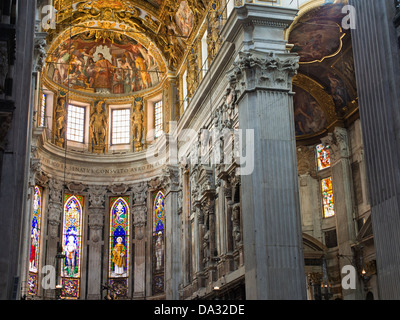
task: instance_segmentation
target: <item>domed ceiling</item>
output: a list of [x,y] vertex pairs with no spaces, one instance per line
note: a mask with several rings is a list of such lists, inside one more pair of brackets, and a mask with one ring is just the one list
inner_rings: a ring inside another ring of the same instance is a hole
[[74,36],[60,44],[50,55],[46,75],[52,82],[62,88],[80,91],[87,93],[91,93],[113,95],[131,94],[137,91],[148,89],[158,84],[162,76],[159,66],[154,58],[145,47],[135,40],[122,34],[117,34],[113,37],[97,38],[95,31],[88,31]]
[[57,12],[57,24],[56,29],[48,31],[48,41],[51,45],[48,51],[46,68],[44,73],[47,85],[58,90],[69,90],[88,95],[101,94],[120,97],[148,90],[155,87],[166,77],[167,73],[176,71],[183,61],[186,48],[191,44],[196,34],[196,30],[205,14],[206,2],[190,0],[136,0],[94,0],[90,1],[56,0],[55,5]]
[[345,125],[358,111],[358,102],[350,30],[345,30],[342,26],[342,21],[345,16],[342,12],[342,4],[326,4],[312,8],[303,8],[303,14],[299,16],[288,32],[288,41],[293,47],[291,52],[296,52],[300,57],[300,66],[298,73],[293,82],[295,94],[294,98],[296,134],[299,141],[312,141],[327,133],[335,126]]

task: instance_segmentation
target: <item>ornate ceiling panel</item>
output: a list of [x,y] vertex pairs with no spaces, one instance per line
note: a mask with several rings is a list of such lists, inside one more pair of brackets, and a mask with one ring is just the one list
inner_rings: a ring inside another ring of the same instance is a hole
[[47,79],[62,90],[68,89],[82,92],[86,94],[119,95],[130,95],[135,92],[152,88],[160,82],[163,76],[155,59],[141,43],[121,33],[108,33],[93,29],[77,34],[54,46],[51,50],[45,72]]
[[351,40],[351,30],[344,30],[341,25],[344,16],[341,5],[328,3],[312,8],[308,7],[300,11],[299,16],[288,31],[288,41],[293,47],[292,52],[298,53],[300,57],[300,66],[298,74],[294,80],[294,90],[296,94],[294,99],[295,111],[296,134],[299,141],[307,142],[319,137],[337,125],[344,122],[358,110],[357,96]]

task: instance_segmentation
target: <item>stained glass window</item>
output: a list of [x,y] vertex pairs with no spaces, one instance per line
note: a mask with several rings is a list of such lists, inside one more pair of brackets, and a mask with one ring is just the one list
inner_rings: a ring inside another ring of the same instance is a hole
[[65,257],[61,265],[61,272],[63,289],[62,292],[62,297],[66,299],[79,299],[81,268],[82,241],[83,197],[79,196],[66,194],[64,198],[63,230],[62,242],[63,250]]
[[127,296],[128,280],[130,261],[129,246],[129,219],[130,215],[129,204],[129,197],[111,197],[110,224],[109,258],[109,283],[114,292],[118,296]]
[[84,134],[85,112],[85,107],[80,107],[72,105],[68,105],[68,111],[67,134],[67,140],[83,143],[84,141]]
[[164,247],[165,239],[164,235],[165,233],[165,211],[164,202],[165,200],[164,195],[161,191],[157,193],[154,202],[154,207],[153,212],[154,216],[153,223],[153,294],[159,294],[164,292],[164,255],[165,245]]
[[112,111],[112,144],[129,144],[130,140],[130,109],[118,109]]
[[154,107],[155,113],[155,136],[156,138],[162,135],[163,129],[163,106],[162,101],[158,101],[160,102],[155,103]]
[[326,169],[330,167],[330,160],[331,162],[330,154],[330,150],[329,146],[325,146],[321,144],[316,147],[317,154],[317,158],[318,170],[320,171]]
[[46,94],[42,93],[41,97],[40,112],[40,126],[45,126],[45,121],[46,103],[46,98],[47,98]]
[[35,186],[34,191],[32,213],[31,227],[30,236],[30,246],[29,265],[28,288],[28,294],[33,295],[37,295],[38,285],[39,261],[41,228],[42,208],[42,190],[39,186]]
[[333,178],[329,177],[325,179],[322,179],[321,185],[322,185],[323,206],[323,211],[325,219],[326,218],[331,217],[335,215],[334,205],[333,190],[332,183],[332,179]]

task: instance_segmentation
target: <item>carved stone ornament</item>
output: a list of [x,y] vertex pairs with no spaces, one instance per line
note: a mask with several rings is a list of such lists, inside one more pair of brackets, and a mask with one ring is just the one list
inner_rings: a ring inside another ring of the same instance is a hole
[[166,195],[169,191],[178,191],[179,189],[180,184],[179,173],[179,169],[171,166],[167,166],[164,170],[163,168],[162,184],[165,190]]
[[113,194],[118,195],[122,195],[126,193],[129,188],[129,186],[123,184],[119,184],[117,185],[113,185],[109,187],[109,189]]
[[135,205],[144,204],[146,203],[147,193],[148,186],[146,182],[141,182],[130,186],[134,194],[134,201]]
[[68,190],[73,193],[81,193],[85,190],[86,186],[81,183],[70,182],[66,185],[68,189]]
[[105,196],[107,192],[107,191],[106,187],[102,186],[91,186],[88,188],[89,202],[89,207],[94,208],[103,208],[104,206]]
[[40,34],[42,33],[37,33],[35,36],[34,41],[34,63],[34,71],[39,72],[39,74],[42,70],[45,64],[46,55],[46,46],[47,44],[45,38],[46,33],[44,33],[43,32],[44,36]]
[[228,73],[229,80],[232,85],[236,85],[235,87],[238,92],[238,97],[240,97],[244,92],[256,89],[277,89],[290,91],[292,86],[292,77],[296,74],[299,67],[299,56],[292,54],[280,54],[272,52],[268,54],[255,54],[247,52],[239,52],[238,60],[233,63],[233,68]]
[[308,174],[312,177],[316,179],[317,175],[315,161],[316,156],[314,147],[300,146],[297,148],[298,170],[298,174],[301,175],[306,175]]
[[162,181],[160,177],[158,177],[151,179],[148,183],[149,188],[153,189],[151,190],[156,190],[160,188],[162,183]]
[[62,182],[59,181],[53,178],[51,178],[49,182],[49,196],[50,202],[61,204],[62,202],[62,192],[63,186]]
[[347,130],[343,128],[336,127],[333,133],[329,133],[326,137],[322,138],[321,141],[324,145],[329,145],[330,149],[331,163],[333,164],[342,158],[347,158],[350,156]]
[[57,203],[51,202],[49,202],[48,207],[48,220],[49,224],[48,231],[50,238],[54,239],[57,238],[58,234],[59,226],[61,221],[62,211],[62,205]]

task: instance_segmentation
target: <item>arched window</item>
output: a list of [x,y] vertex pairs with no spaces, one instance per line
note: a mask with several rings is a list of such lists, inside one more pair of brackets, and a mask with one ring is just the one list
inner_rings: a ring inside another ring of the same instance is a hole
[[81,265],[82,243],[83,196],[78,196],[66,194],[64,198],[63,230],[62,241],[63,250],[65,257],[61,266],[62,286],[63,284],[62,297],[66,299],[78,299],[80,291]]
[[329,146],[325,146],[321,144],[316,147],[317,155],[317,159],[318,171],[320,171],[326,169],[330,167],[330,160],[331,162],[330,155],[330,150]]
[[130,261],[129,244],[129,219],[130,215],[129,204],[129,197],[112,197],[110,203],[111,203],[110,218],[110,229],[109,252],[109,285],[117,296],[126,296],[128,291],[128,282]]
[[38,285],[37,287],[38,281],[39,266],[40,246],[41,229],[42,207],[42,190],[39,186],[35,186],[34,191],[33,204],[31,225],[30,238],[29,270],[28,283],[28,294],[33,295],[37,295]]
[[157,194],[154,200],[153,213],[153,295],[159,294],[164,292],[164,274],[165,252],[165,210],[164,203],[165,199],[164,195],[160,190]]
[[322,189],[323,203],[323,210],[324,218],[327,218],[332,217],[335,215],[334,202],[333,194],[332,179],[333,178],[329,177],[325,179],[322,179],[321,185]]

